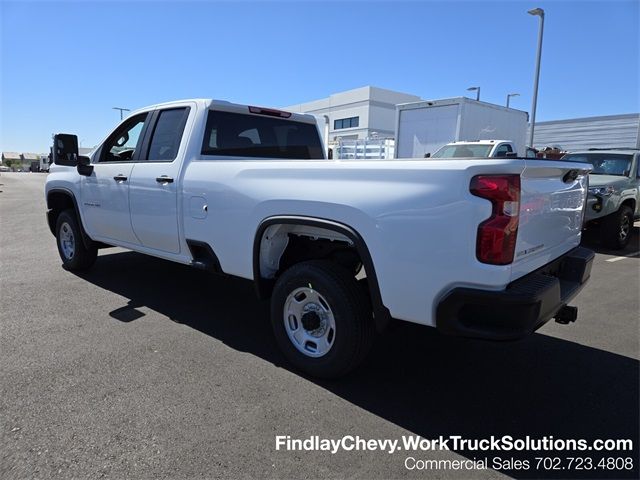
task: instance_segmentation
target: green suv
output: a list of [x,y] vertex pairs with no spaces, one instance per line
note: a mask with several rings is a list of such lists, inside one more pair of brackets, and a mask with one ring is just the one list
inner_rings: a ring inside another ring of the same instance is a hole
[[620,148],[610,149],[592,149],[568,153],[561,159],[565,161],[589,163],[594,167],[589,176],[589,190],[585,216],[585,225],[599,225],[601,238],[604,245],[612,249],[623,249],[628,243],[630,238],[634,220],[640,218],[640,172],[638,168],[640,157],[640,149]]

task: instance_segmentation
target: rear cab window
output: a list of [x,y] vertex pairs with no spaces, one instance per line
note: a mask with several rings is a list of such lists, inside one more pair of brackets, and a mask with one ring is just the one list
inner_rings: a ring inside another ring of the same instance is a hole
[[232,157],[303,159],[324,159],[323,149],[316,125],[283,118],[212,110],[208,114],[201,154],[206,155]]
[[432,156],[432,158],[470,158],[479,157],[486,158],[488,157],[493,146],[492,144],[454,144],[452,145],[446,145],[437,151]]

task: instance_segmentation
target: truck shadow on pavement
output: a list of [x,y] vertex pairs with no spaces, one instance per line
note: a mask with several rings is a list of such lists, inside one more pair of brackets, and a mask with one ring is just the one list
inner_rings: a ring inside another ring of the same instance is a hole
[[[307,379],[362,408],[413,433],[428,439],[457,434],[466,439],[479,439],[507,435],[517,438],[552,436],[557,439],[633,439],[634,452],[477,452],[457,450],[468,459],[491,457],[527,459],[534,463],[534,457],[548,456],[600,458],[610,456],[634,457],[634,471],[571,471],[501,470],[506,474],[520,478],[605,478],[638,478],[639,370],[638,360],[541,334],[535,334],[520,342],[496,343],[446,337],[429,328],[401,322],[380,339],[366,363],[348,377],[338,381]],[[241,280],[211,275],[188,267],[131,252],[109,254],[107,249],[91,272],[80,275],[87,281],[129,299],[129,303],[109,313],[125,323],[145,315],[136,308],[144,306],[217,339],[234,349],[255,355],[282,368],[288,368],[277,349],[271,333],[267,303],[256,300],[252,283]],[[435,458],[428,452],[417,452],[416,458]]]

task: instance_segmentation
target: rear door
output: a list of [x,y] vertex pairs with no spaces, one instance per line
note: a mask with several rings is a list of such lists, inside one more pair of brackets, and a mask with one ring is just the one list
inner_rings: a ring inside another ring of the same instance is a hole
[[533,160],[526,160],[526,166],[521,175],[521,185],[520,214],[514,261],[512,268],[512,281],[541,267],[580,244],[583,218],[588,186],[588,176],[591,166],[587,164],[576,163]]
[[140,157],[134,167],[131,175],[129,195],[132,227],[135,234],[143,246],[168,253],[180,253],[179,234],[178,203],[177,191],[187,136],[185,132],[190,111],[195,111],[195,104],[190,103],[155,111],[143,143]]

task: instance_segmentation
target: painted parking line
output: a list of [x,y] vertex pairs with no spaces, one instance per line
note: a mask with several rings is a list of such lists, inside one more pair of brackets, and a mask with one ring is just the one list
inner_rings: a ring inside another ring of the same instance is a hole
[[640,255],[640,251],[632,253],[622,256],[618,256],[605,260],[608,262],[616,262],[622,260],[623,260],[626,258],[634,257]]

